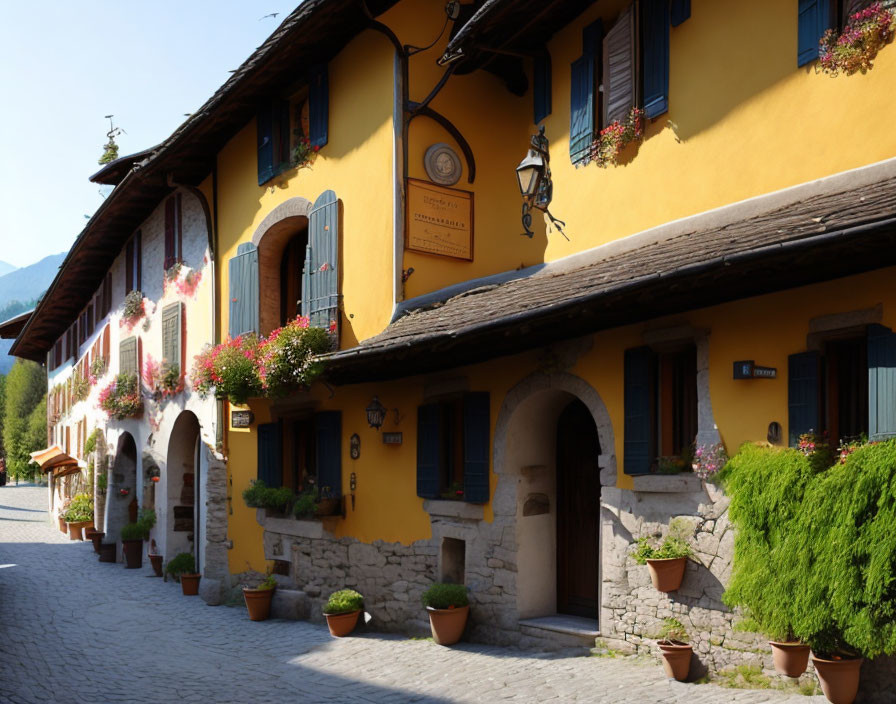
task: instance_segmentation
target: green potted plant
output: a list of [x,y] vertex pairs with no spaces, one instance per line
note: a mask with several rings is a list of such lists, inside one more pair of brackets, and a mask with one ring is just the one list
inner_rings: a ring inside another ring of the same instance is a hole
[[169,561],[165,568],[166,575],[170,574],[181,584],[183,595],[197,595],[199,583],[201,575],[195,571],[195,563],[193,555],[189,553],[180,553]]
[[122,547],[124,555],[126,568],[131,569],[139,569],[142,565],[142,561],[143,543],[148,534],[144,526],[139,522],[125,524],[121,530]]
[[163,556],[157,552],[157,548],[156,541],[153,539],[150,544],[150,548],[148,554],[149,559],[154,572],[157,577],[163,577]]
[[660,547],[656,548],[651,546],[647,537],[638,538],[633,556],[638,565],[647,565],[654,588],[662,592],[672,592],[680,588],[683,578],[687,560],[693,552],[685,539],[690,528],[684,519],[673,519],[670,523],[667,535]]
[[429,616],[432,634],[435,642],[441,645],[451,645],[459,641],[465,628],[469,613],[469,601],[467,591],[464,585],[448,583],[434,583],[422,594],[422,600]]
[[663,666],[667,676],[678,681],[685,681],[688,676],[693,651],[692,647],[688,644],[689,638],[687,631],[680,621],[671,618],[665,620],[663,626],[658,635],[657,645],[660,649],[663,661]]
[[246,505],[252,508],[259,508],[274,512],[281,515],[287,515],[296,497],[292,490],[287,487],[268,487],[262,479],[252,480],[249,487],[244,490],[242,495]]
[[363,596],[356,591],[349,589],[342,589],[331,594],[323,608],[323,612],[327,621],[328,629],[333,637],[345,637],[354,630],[363,607]]
[[833,704],[852,704],[857,696],[860,682],[860,672],[864,658],[852,652],[839,635],[832,637],[830,631],[810,640],[812,662],[824,695]]
[[88,494],[82,493],[75,496],[71,501],[64,515],[64,518],[70,540],[83,540],[83,529],[93,525],[93,500]]
[[250,620],[257,621],[268,620],[270,613],[272,600],[276,586],[276,580],[272,574],[268,574],[266,578],[255,588],[243,587],[244,600],[247,608]]

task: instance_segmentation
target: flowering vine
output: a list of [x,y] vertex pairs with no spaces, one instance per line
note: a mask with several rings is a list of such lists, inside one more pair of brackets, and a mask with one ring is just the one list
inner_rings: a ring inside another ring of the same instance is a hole
[[98,401],[100,408],[105,411],[110,418],[121,420],[139,415],[143,407],[143,402],[141,397],[139,380],[136,375],[121,373],[112,382],[100,391]]
[[597,139],[592,143],[591,148],[590,160],[594,162],[603,169],[618,163],[619,154],[630,142],[642,139],[644,111],[638,107],[633,107],[626,118],[621,121],[617,120],[611,123],[601,130]]
[[700,479],[704,480],[716,474],[724,467],[728,460],[723,443],[717,443],[715,444],[702,444],[697,446],[694,451],[692,468],[694,472]]
[[298,134],[295,146],[292,153],[292,159],[293,165],[300,169],[308,167],[312,165],[317,157],[320,147],[316,145],[312,146],[308,137]]
[[130,330],[135,326],[140,319],[147,315],[146,302],[141,291],[130,291],[125,298],[124,306],[120,322],[120,325]]
[[820,64],[822,71],[836,77],[841,72],[849,75],[859,72],[865,73],[870,67],[879,50],[891,40],[896,30],[896,12],[888,8],[884,8],[880,2],[875,2],[868,7],[851,15],[842,32],[838,34],[834,29],[827,30],[820,41]]
[[143,383],[148,389],[153,400],[159,402],[167,399],[184,390],[183,378],[178,364],[171,364],[167,365],[154,360],[151,356],[147,355],[142,374]]
[[180,295],[190,298],[194,296],[197,288],[202,279],[202,275],[201,271],[191,269],[180,262],[177,262],[166,270],[163,285],[163,296],[172,286]]

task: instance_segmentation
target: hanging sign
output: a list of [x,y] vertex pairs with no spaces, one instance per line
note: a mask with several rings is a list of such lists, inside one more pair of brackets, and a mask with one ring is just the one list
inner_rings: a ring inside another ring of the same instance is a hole
[[231,413],[231,428],[249,428],[254,419],[254,416],[251,410],[233,410]]
[[407,196],[407,220],[406,249],[415,251],[470,261],[473,259],[473,193],[414,179],[408,179]]

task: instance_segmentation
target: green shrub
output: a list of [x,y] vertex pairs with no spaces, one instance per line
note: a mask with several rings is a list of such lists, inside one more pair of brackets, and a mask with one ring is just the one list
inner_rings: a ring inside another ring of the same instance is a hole
[[313,493],[304,492],[297,497],[293,508],[293,512],[296,518],[301,519],[309,518],[314,516],[316,511],[317,503]]
[[72,500],[64,515],[65,522],[81,522],[92,521],[94,517],[94,508],[92,498],[87,494],[77,494]]
[[286,487],[275,488],[266,486],[261,479],[252,481],[250,485],[243,493],[243,499],[249,507],[275,510],[287,512],[295,499],[293,491]]
[[434,583],[423,593],[422,598],[423,605],[435,609],[447,609],[467,606],[469,602],[466,588],[462,585],[449,583]]
[[97,439],[101,432],[99,428],[95,428],[88,437],[84,445],[84,451],[85,455],[94,452],[96,445]]
[[189,553],[180,553],[167,563],[165,567],[165,573],[177,576],[183,574],[191,574],[195,573],[195,564],[193,555]]
[[689,635],[683,624],[677,620],[672,618],[668,618],[664,620],[662,628],[657,635],[657,639],[661,641],[677,641],[683,643],[689,643]]
[[693,533],[693,528],[685,519],[677,518],[670,521],[666,537],[659,548],[652,548],[647,537],[639,538],[632,556],[639,565],[644,565],[648,559],[663,559],[686,558],[691,556],[692,551],[687,542],[689,535]]
[[134,523],[129,523],[122,527],[121,532],[121,539],[124,541],[139,540],[144,540],[148,538],[148,532],[143,524],[139,522],[132,522]]
[[348,613],[359,610],[363,607],[363,598],[361,594],[356,591],[349,589],[344,589],[332,593],[329,598],[323,609],[324,614],[339,614]]

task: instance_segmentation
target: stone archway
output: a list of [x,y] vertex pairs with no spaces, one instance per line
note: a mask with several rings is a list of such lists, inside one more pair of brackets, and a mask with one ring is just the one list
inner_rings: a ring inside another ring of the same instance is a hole
[[[137,497],[138,480],[137,479],[138,469],[137,465],[138,461],[137,447],[133,435],[124,431],[119,437],[115,457],[112,466],[107,488],[105,532],[107,542],[120,542],[120,531],[130,521],[129,512],[129,506]],[[127,490],[127,495],[122,496],[122,490]]]
[[166,524],[164,528],[165,534],[165,559],[169,560],[183,552],[193,554],[197,564],[197,569],[201,569],[203,551],[199,547],[204,536],[203,516],[201,510],[203,493],[201,489],[203,477],[200,455],[200,428],[198,420],[192,412],[184,411],[177,418],[169,435],[165,477]]

